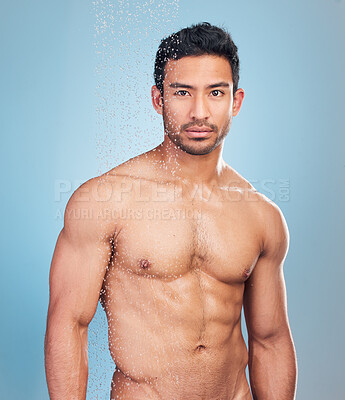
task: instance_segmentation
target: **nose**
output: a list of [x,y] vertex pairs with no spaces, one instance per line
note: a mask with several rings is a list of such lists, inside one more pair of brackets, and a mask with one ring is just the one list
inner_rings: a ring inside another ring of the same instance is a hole
[[196,96],[194,97],[191,105],[190,114],[190,118],[200,120],[204,119],[208,119],[210,115],[208,106],[207,101],[203,95],[199,95],[201,96]]

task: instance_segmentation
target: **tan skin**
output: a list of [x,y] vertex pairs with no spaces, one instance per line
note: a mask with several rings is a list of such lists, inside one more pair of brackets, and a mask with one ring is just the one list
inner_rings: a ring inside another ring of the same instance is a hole
[[[245,93],[239,88],[233,96],[231,67],[225,58],[205,55],[167,62],[163,98],[156,87],[152,87],[152,100],[155,110],[164,116],[165,140],[153,150],[132,159],[101,176],[85,183],[73,194],[66,208],[64,227],[59,236],[53,258],[50,276],[50,298],[45,348],[47,380],[51,399],[85,399],[88,373],[87,352],[87,331],[100,297],[108,318],[110,352],[117,366],[112,383],[111,398],[126,400],[164,399],[247,400],[290,400],[295,398],[296,376],[296,358],[288,321],[283,266],[288,247],[288,229],[279,208],[258,192],[222,159],[223,144],[233,116],[238,115]],[[250,343],[248,352],[241,332],[241,311],[243,305]],[[192,128],[209,130],[202,139],[196,139]],[[251,390],[244,374],[249,361]],[[79,210],[87,210],[88,219],[80,217]]]

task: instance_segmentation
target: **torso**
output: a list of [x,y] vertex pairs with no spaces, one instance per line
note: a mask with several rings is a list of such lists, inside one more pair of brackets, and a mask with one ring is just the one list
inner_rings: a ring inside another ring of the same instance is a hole
[[112,202],[113,215],[117,216],[113,242],[113,256],[104,280],[102,300],[108,317],[110,351],[117,368],[113,380],[112,399],[157,399],[174,400],[185,399],[250,400],[251,396],[245,373],[248,356],[247,349],[241,333],[241,313],[245,283],[254,268],[261,251],[260,232],[256,210],[258,203],[257,194],[249,187],[238,188],[225,185],[215,188],[204,187],[204,199],[200,195],[202,187],[193,199],[184,193],[185,185],[171,181],[160,184],[157,192],[157,183],[149,178],[135,178],[127,176],[123,167],[113,173],[115,185],[123,193],[121,201]]

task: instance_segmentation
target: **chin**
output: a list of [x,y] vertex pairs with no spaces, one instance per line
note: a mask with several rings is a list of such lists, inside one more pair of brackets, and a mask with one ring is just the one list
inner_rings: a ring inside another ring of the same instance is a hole
[[205,155],[211,153],[217,146],[216,144],[194,145],[179,144],[176,145],[183,151],[189,154],[194,155]]

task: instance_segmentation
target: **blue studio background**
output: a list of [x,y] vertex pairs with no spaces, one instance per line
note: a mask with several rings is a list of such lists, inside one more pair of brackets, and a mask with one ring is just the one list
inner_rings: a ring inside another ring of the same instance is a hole
[[[161,38],[191,23],[206,21],[227,27],[238,47],[241,64],[240,86],[245,89],[246,95],[240,115],[235,118],[225,145],[224,159],[280,206],[288,222],[291,238],[290,248],[285,267],[290,322],[298,355],[299,375],[297,400],[343,400],[343,372],[345,368],[343,292],[344,266],[345,145],[344,140],[345,54],[343,42],[345,35],[345,0],[222,1],[162,0],[134,1],[114,0],[2,1],[0,7],[1,106],[0,111],[2,190],[1,268],[0,399],[46,400],[48,396],[45,380],[43,347],[48,299],[48,278],[51,259],[67,200],[80,183],[139,153],[154,147],[162,140],[162,123],[151,106],[150,95],[154,55]],[[108,399],[110,380],[114,367],[107,350],[106,320],[99,309],[89,329],[90,370],[88,399]]]

